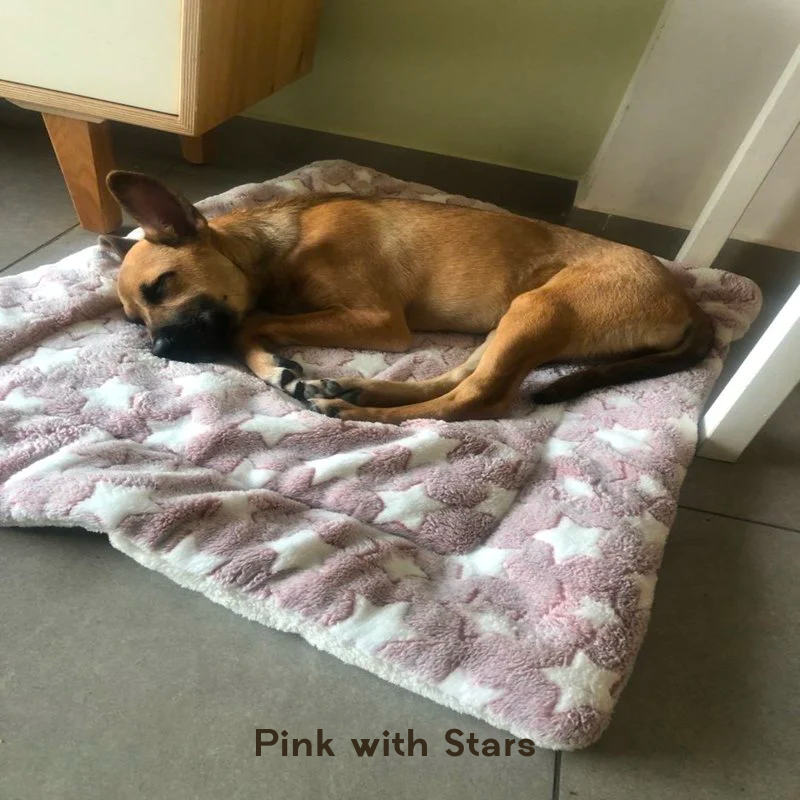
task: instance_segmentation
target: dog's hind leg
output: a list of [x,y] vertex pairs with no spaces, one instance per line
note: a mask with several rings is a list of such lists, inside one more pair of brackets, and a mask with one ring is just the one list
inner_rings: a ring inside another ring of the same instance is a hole
[[511,406],[526,375],[537,366],[556,359],[569,352],[573,322],[570,307],[559,300],[557,294],[541,287],[519,296],[513,302],[482,350],[477,366],[452,389],[439,397],[422,402],[392,407],[363,407],[338,399],[311,399],[310,406],[321,413],[346,419],[393,423],[419,418],[454,420],[496,418],[504,415]]
[[347,377],[334,380],[304,380],[305,395],[308,400],[315,398],[335,398],[342,397],[355,404],[363,406],[384,407],[414,404],[437,398],[451,391],[474,372],[495,333],[493,330],[481,345],[460,365],[446,372],[432,378],[418,381],[396,381],[368,379],[359,377]]

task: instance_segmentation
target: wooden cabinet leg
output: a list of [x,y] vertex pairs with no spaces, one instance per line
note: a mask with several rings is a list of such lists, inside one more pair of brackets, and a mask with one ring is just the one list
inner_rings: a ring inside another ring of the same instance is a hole
[[110,132],[107,121],[92,122],[46,113],[42,113],[43,118],[53,147],[80,223],[83,228],[99,233],[107,233],[120,226],[122,219],[120,208],[106,187],[105,180],[107,173],[114,168],[114,163]]
[[212,130],[207,132],[198,136],[190,136],[184,135],[180,136],[182,153],[185,160],[193,164],[201,165],[209,162],[213,156]]

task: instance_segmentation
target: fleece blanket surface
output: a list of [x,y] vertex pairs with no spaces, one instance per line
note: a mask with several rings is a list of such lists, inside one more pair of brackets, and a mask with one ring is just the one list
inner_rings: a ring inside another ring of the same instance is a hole
[[[250,618],[299,635],[325,651],[449,707],[466,712],[547,748],[570,749],[588,745],[601,735],[630,671],[647,625],[659,565],[685,470],[693,455],[699,413],[732,338],[741,336],[758,311],[760,296],[753,283],[730,273],[670,266],[716,321],[716,349],[702,365],[680,374],[593,393],[566,405],[535,408],[525,397],[559,373],[552,369],[532,373],[512,414],[504,420],[455,423],[419,420],[396,426],[335,420],[308,411],[235,364],[185,364],[152,357],[143,330],[124,321],[113,286],[117,265],[95,247],[0,283],[0,524],[78,526],[107,534],[114,545],[140,562]],[[241,204],[311,190],[393,195],[475,206],[484,204],[402,181],[344,162],[318,162],[274,181],[243,186],[198,205],[209,217]],[[460,363],[478,343],[474,336],[421,335],[404,355],[307,348],[284,351],[317,378],[359,373],[400,380],[426,378]]]

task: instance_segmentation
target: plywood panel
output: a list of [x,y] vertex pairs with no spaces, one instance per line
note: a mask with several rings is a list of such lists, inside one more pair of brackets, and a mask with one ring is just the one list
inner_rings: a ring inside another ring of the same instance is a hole
[[181,0],[101,0],[0,0],[0,80],[58,91],[176,115],[179,109],[180,83]]
[[184,133],[189,130],[177,115],[147,110],[96,99],[0,80],[0,97],[8,99],[23,107],[45,113],[58,113],[75,118],[93,121],[104,120],[114,120],[171,132]]
[[227,0],[223,3],[216,0],[199,0],[199,27],[196,42],[191,35],[185,42],[186,57],[183,116],[194,132],[201,133],[252,105],[311,69],[316,38],[321,0]]

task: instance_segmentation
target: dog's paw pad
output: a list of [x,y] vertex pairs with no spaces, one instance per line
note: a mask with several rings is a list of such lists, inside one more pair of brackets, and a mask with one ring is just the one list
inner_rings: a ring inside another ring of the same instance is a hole
[[322,380],[306,381],[306,397],[335,398],[345,396],[346,391],[337,381],[328,379],[320,379]]
[[334,418],[338,417],[346,404],[337,400],[321,399],[308,400],[308,405],[311,410],[326,416]]
[[321,383],[324,396],[329,397],[338,397],[343,392],[341,385],[334,380],[324,379],[319,382]]

